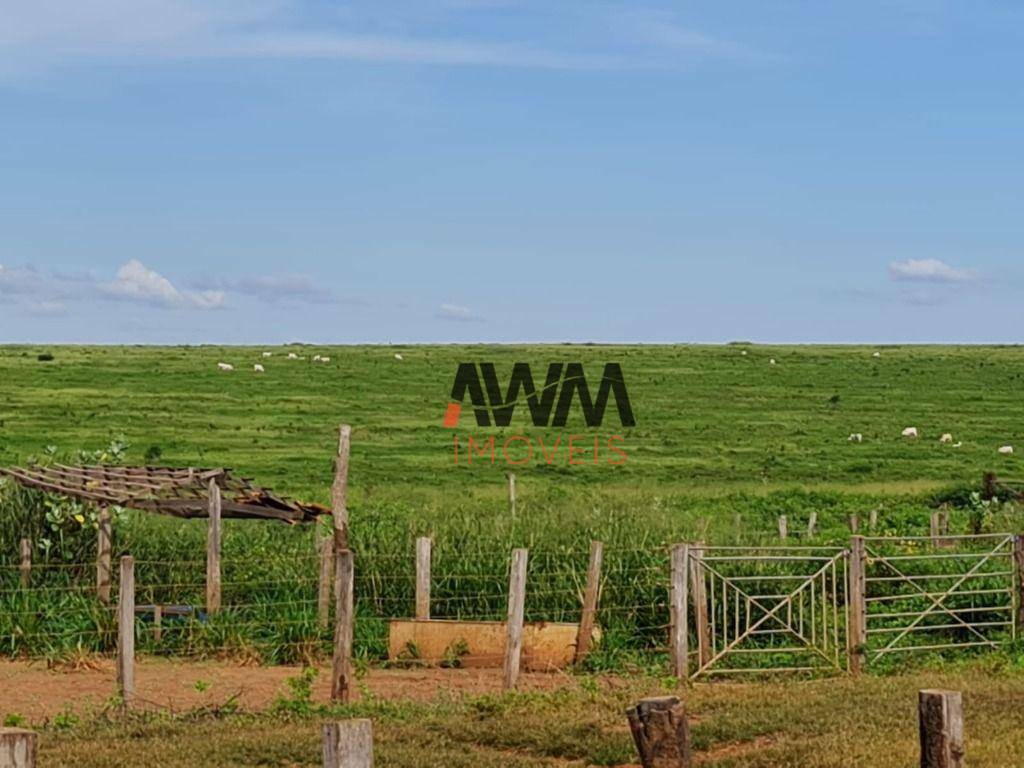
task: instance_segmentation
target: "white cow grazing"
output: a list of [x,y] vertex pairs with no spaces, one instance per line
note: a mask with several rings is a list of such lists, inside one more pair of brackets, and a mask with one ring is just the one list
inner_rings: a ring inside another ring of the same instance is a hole
[[915,439],[919,437],[919,433],[917,427],[906,427],[902,432],[902,437],[906,438]]
[[233,365],[227,363],[219,362],[217,367],[222,371],[233,371],[234,369]]
[[881,353],[878,351],[874,351],[872,357],[875,358],[879,358],[881,357]]
[[863,435],[860,433],[851,433],[847,441],[852,442],[859,443],[863,442]]
[[331,359],[329,356],[322,356],[319,358],[319,362],[324,363],[329,363]]
[[741,353],[742,356],[745,356],[749,353],[745,350],[742,350]]
[[260,364],[254,364],[253,368],[254,372],[259,373],[264,373],[265,371],[264,366]]
[[315,362],[320,362],[322,358],[321,357],[320,355],[313,355],[315,356],[311,359]]
[[953,443],[953,436],[949,433],[944,433],[940,438],[939,442],[942,444],[948,444]]
[[773,357],[769,360],[769,364],[772,365],[776,365],[776,361]]
[[293,352],[289,352],[287,357],[288,359],[293,360],[298,359],[298,355],[297,354]]
[[396,352],[394,356],[396,360],[401,361],[403,360],[403,358],[401,354],[397,353]]
[[267,358],[271,357],[273,353],[268,351],[266,351],[262,352],[262,358]]
[[1006,445],[998,448],[998,453],[1004,455],[1011,455],[1014,453],[1014,449],[1011,445]]

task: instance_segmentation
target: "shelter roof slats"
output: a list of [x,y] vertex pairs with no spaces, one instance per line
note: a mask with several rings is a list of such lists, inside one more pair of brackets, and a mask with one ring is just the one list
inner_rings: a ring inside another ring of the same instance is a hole
[[228,468],[209,469],[156,467],[72,466],[56,465],[0,468],[0,473],[25,486],[94,503],[124,506],[187,518],[207,517],[209,498],[208,481],[215,478],[221,492],[223,517],[273,519],[292,524],[315,520],[317,516],[330,513],[329,509],[319,505],[281,499],[268,490],[254,486],[251,480],[233,476]]

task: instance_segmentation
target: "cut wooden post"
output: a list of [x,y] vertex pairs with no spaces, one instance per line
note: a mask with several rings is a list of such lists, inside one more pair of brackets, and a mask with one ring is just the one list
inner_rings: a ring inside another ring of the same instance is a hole
[[933,547],[939,546],[940,542],[939,534],[940,528],[940,520],[938,511],[933,511],[930,516],[930,542]]
[[703,543],[699,542],[689,548],[690,575],[689,573],[691,596],[694,607],[694,613],[698,643],[698,652],[699,666],[702,667],[710,661],[712,655],[710,625],[709,623],[705,575],[702,563],[703,557]]
[[335,546],[333,551],[337,552],[349,549],[348,534],[348,527],[349,521],[347,505],[347,492],[351,437],[351,426],[342,423],[339,432],[339,441],[334,480],[332,486],[332,514]]
[[32,731],[20,728],[14,728],[2,727],[0,731],[0,768],[37,768],[37,735]]
[[122,701],[126,708],[132,704],[134,698],[135,628],[135,589],[134,558],[128,554],[120,559],[120,578],[118,608],[117,680]]
[[351,660],[353,645],[354,619],[354,557],[352,552],[346,549],[337,552],[335,558],[335,621],[331,695],[332,699],[346,704],[351,699]]
[[97,596],[100,601],[106,604],[110,603],[112,567],[112,524],[109,510],[106,505],[99,507],[98,520],[97,553],[96,574]]
[[20,541],[20,562],[19,569],[21,586],[28,587],[30,583],[31,571],[32,546],[30,540],[23,537]]
[[689,729],[684,705],[677,696],[643,698],[636,706],[628,709],[626,713],[633,738],[643,768],[688,768],[691,762]]
[[671,625],[671,646],[674,676],[683,682],[689,678],[688,663],[688,611],[689,545],[680,544],[673,547],[671,565],[670,613]]
[[510,571],[509,592],[507,616],[507,630],[503,682],[505,691],[515,689],[520,670],[523,632],[527,562],[528,553],[526,549],[516,549],[513,553],[513,557]]
[[419,537],[416,542],[416,583],[415,606],[415,619],[420,620],[430,620],[431,571],[431,562],[432,540],[428,537]]
[[368,719],[354,719],[323,724],[323,768],[374,768],[372,720]]
[[808,537],[812,537],[816,535],[817,513],[813,511],[810,514],[808,521],[807,532]]
[[957,691],[929,690],[920,690],[919,695],[919,720],[920,764],[921,768],[964,768],[964,743],[962,701],[961,693]]
[[319,526],[317,526],[316,538],[319,560],[317,601],[318,623],[323,628],[329,627],[330,611],[330,600],[332,585],[333,567],[334,561],[333,538],[321,536],[319,532]]
[[785,540],[788,536],[788,523],[787,516],[781,514],[778,519],[778,528],[779,536],[780,540]]
[[850,530],[852,534],[857,534],[859,531],[859,516],[856,514],[851,514],[849,517],[849,524]]
[[154,642],[159,643],[162,639],[162,605],[157,604],[154,605],[153,618],[153,630]]
[[510,508],[510,514],[514,519],[516,515],[516,477],[514,473],[510,473],[508,477],[509,504]]
[[574,660],[576,664],[581,664],[589,651],[595,624],[600,592],[600,583],[603,560],[603,544],[599,541],[592,541],[590,547],[588,565],[581,617],[577,636]]
[[1016,605],[1016,617],[1017,623],[1015,629],[1018,634],[1024,627],[1024,535],[1017,533],[1014,537],[1013,547],[1014,559],[1014,577]]
[[206,603],[207,613],[211,615],[219,612],[221,605],[221,569],[220,565],[221,547],[221,511],[222,507],[220,487],[217,483],[217,478],[210,478],[208,485],[208,521],[207,544],[206,573]]
[[850,672],[855,675],[860,674],[865,660],[865,647],[867,639],[866,626],[865,562],[866,556],[864,540],[862,536],[852,536],[851,541],[848,574],[848,593],[850,626],[848,632],[848,649]]
[[869,514],[869,529],[872,533],[876,531],[878,522],[878,509],[872,509]]

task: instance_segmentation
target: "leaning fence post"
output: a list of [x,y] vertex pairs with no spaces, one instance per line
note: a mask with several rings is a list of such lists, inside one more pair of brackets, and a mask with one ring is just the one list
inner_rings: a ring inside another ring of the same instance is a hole
[[574,659],[574,663],[579,664],[584,660],[589,650],[595,624],[600,590],[600,579],[603,560],[603,544],[599,541],[592,541],[590,547],[586,580],[581,617],[578,629]]
[[643,768],[687,768],[690,764],[690,734],[684,705],[676,696],[646,698],[626,711],[630,729]]
[[372,721],[368,719],[354,719],[323,724],[323,747],[322,752],[324,768],[373,768],[373,742]]
[[30,539],[25,538],[20,539],[20,562],[19,569],[21,586],[26,587],[30,585],[31,569],[32,547]]
[[351,696],[351,676],[350,671],[353,642],[354,618],[354,555],[349,549],[336,552],[335,581],[336,610],[331,696],[332,700],[348,703]]
[[671,603],[671,645],[674,677],[682,681],[688,680],[688,601],[687,596],[689,560],[689,544],[678,544],[672,548],[670,597]]
[[97,598],[104,603],[109,604],[110,600],[112,565],[111,561],[112,555],[112,526],[110,513],[107,505],[99,507],[98,520],[97,555],[96,572]]
[[778,528],[779,536],[780,540],[786,540],[788,535],[788,520],[786,515],[780,515],[778,519]]
[[416,541],[416,582],[415,605],[415,619],[420,620],[430,620],[431,583],[431,570],[432,540],[428,537],[419,537]]
[[333,540],[332,538],[322,536],[317,525],[316,542],[319,565],[318,571],[317,602],[318,623],[320,627],[325,629],[329,626],[331,585],[334,561]]
[[921,768],[964,768],[964,745],[962,702],[961,692],[956,691],[930,690],[920,690],[918,704],[919,720],[920,764]]
[[37,736],[35,732],[20,728],[11,728],[5,727],[0,729],[0,768],[36,768]]
[[850,625],[848,629],[848,649],[850,670],[853,675],[860,674],[865,661],[866,629],[866,594],[865,567],[866,551],[863,536],[853,536],[851,540],[848,575],[848,596]]
[[127,554],[120,559],[120,581],[118,605],[118,632],[117,677],[120,695],[125,708],[129,707],[134,699],[135,627],[135,583],[134,558]]
[[690,578],[690,590],[693,603],[698,643],[698,651],[699,665],[702,669],[711,659],[711,637],[707,606],[706,582],[703,564],[703,542],[699,542],[689,547]]
[[528,553],[526,549],[514,549],[510,573],[509,592],[507,616],[507,631],[504,666],[504,690],[511,690],[515,688],[520,671],[523,631],[527,561]]
[[206,601],[207,613],[212,615],[218,612],[221,606],[221,569],[220,565],[221,547],[221,515],[222,505],[220,488],[215,477],[208,481],[208,521],[207,544],[206,573]]

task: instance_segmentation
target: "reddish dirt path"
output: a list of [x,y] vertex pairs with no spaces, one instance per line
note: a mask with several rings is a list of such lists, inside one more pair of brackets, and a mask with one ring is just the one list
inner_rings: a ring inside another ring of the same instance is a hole
[[[289,666],[261,667],[240,666],[222,662],[180,662],[156,659],[142,659],[136,664],[136,696],[141,706],[181,711],[200,706],[217,706],[235,694],[242,709],[253,710],[265,708],[277,697],[288,693],[287,678],[297,676],[302,668]],[[102,710],[116,692],[116,676],[112,662],[104,660],[97,663],[94,668],[73,670],[48,670],[44,664],[24,662],[0,662],[0,718],[9,714],[18,714],[36,723],[65,711],[81,715]],[[501,669],[421,669],[417,670],[373,670],[357,682],[379,699],[429,701],[441,695],[476,695],[501,692]],[[520,678],[519,690],[547,690],[572,684],[572,678],[558,673],[523,673]],[[314,685],[314,700],[325,702],[329,699],[329,668],[322,667]],[[197,690],[197,683],[206,690]]]

